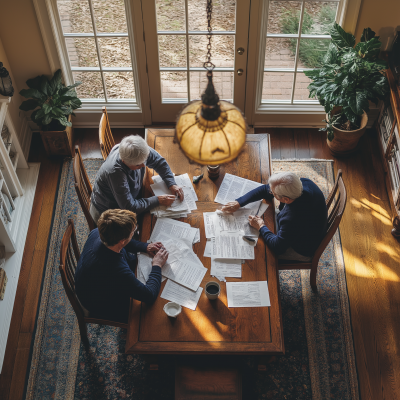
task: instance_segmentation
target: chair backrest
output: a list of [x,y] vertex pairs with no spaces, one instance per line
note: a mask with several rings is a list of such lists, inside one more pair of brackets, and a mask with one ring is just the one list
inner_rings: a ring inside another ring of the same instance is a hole
[[109,122],[107,111],[105,105],[102,109],[103,114],[102,115],[99,126],[99,140],[101,152],[105,161],[112,149],[115,145],[115,141],[114,141]]
[[336,231],[339,225],[345,209],[346,205],[347,198],[347,194],[345,186],[342,175],[342,171],[339,169],[337,176],[334,186],[326,201],[326,203],[328,210],[328,215],[327,230],[325,236],[322,241],[320,245],[314,255],[313,260],[319,260],[320,257]]
[[90,231],[96,228],[96,225],[90,213],[90,206],[92,190],[92,187],[90,182],[80,153],[79,146],[75,146],[75,154],[73,166],[74,178],[75,184],[75,188],[81,206],[89,226]]
[[75,273],[80,254],[79,248],[77,242],[73,220],[69,218],[68,224],[61,243],[60,258],[60,263],[59,268],[63,285],[69,300],[76,314],[79,323],[84,323],[84,319],[85,317],[83,309],[75,292]]

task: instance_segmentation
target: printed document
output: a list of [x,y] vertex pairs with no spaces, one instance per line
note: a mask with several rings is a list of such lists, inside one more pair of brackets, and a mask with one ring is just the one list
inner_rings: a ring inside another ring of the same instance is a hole
[[242,259],[219,259],[211,258],[211,269],[210,274],[213,276],[225,277],[242,278]]
[[253,282],[226,282],[227,291],[228,307],[261,307],[270,306],[270,301],[267,281],[257,281]]
[[160,234],[168,235],[171,238],[175,238],[183,240],[188,243],[192,244],[197,232],[197,228],[192,228],[189,224],[171,219],[167,218],[158,218],[150,238],[152,242],[158,241],[154,239]]
[[208,269],[204,267],[185,259],[181,260],[168,264],[164,265],[162,269],[162,275],[192,290],[196,291],[200,285],[204,276]]
[[238,198],[242,196],[252,190],[262,185],[261,183],[255,182],[250,180],[226,173],[224,178],[222,182],[216,197],[214,201],[221,204],[225,204],[231,201],[234,201]]
[[212,241],[212,249],[211,256],[215,258],[240,259],[254,259],[254,247],[243,240],[242,235],[240,234],[234,234],[230,235],[226,234],[217,236],[211,239]]
[[198,291],[193,291],[182,286],[170,280],[168,280],[162,292],[160,297],[167,300],[175,302],[179,304],[184,307],[194,310],[196,309],[200,296],[204,288],[200,287],[196,290]]

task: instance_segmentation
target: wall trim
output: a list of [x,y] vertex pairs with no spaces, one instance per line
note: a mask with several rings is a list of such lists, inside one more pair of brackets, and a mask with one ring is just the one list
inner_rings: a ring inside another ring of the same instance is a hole
[[[142,122],[111,122],[112,129],[113,128],[144,128],[144,126]],[[98,128],[99,126],[99,122],[74,122],[73,125],[74,128]]]

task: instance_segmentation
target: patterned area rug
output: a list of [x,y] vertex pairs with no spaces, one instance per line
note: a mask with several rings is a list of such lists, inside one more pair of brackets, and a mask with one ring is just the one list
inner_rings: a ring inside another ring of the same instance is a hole
[[[48,254],[33,348],[29,378],[26,389],[26,399],[45,400],[99,399],[170,400],[174,399],[174,359],[170,356],[161,357],[159,371],[150,371],[142,356],[124,354],[126,330],[106,326],[88,325],[90,352],[86,353],[80,340],[76,319],[64,291],[58,270],[60,242],[69,217],[73,219],[77,230],[78,242],[82,247],[89,232],[73,186],[72,162],[67,158],[63,167],[51,236],[48,246]],[[284,356],[269,357],[266,371],[258,371],[256,357],[238,357],[243,371],[243,399],[283,399],[310,400],[329,399],[354,400],[359,398],[343,258],[338,232],[321,257],[318,275],[318,293],[313,293],[310,287],[308,271],[280,271],[280,281],[284,334],[286,352]],[[331,162],[322,160],[273,161],[274,172],[289,170],[316,182],[326,196],[331,189],[334,179]],[[92,181],[103,160],[85,160],[85,166]]]

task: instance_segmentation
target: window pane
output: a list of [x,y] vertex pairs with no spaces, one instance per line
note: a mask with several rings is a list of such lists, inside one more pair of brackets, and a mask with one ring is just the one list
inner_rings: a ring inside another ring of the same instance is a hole
[[265,72],[264,74],[263,85],[262,100],[290,100],[291,96],[293,81],[293,73],[273,72]]
[[158,35],[159,47],[159,57],[160,67],[186,67],[186,36],[166,35]]
[[329,34],[332,26],[335,21],[338,3],[332,2],[306,2],[303,20],[303,26],[302,33],[309,34]]
[[188,97],[187,90],[187,72],[161,72],[161,86],[162,98],[163,100],[168,99],[184,99],[186,102]]
[[297,34],[299,30],[299,24],[301,7],[301,3],[292,1],[271,1],[269,7],[268,14],[267,33],[278,34]]
[[98,38],[98,41],[101,52],[102,67],[132,67],[130,52],[129,39],[124,37],[119,37],[115,38]]
[[[212,22],[212,31],[235,31],[235,24],[236,0],[220,0],[213,3]],[[202,31],[207,30],[207,19],[206,8],[207,0],[188,0],[189,24],[189,30],[200,30]]]
[[[215,89],[221,100],[226,100],[233,101],[233,94],[234,72],[213,72],[213,81]],[[202,94],[205,90],[208,82],[206,74],[206,71],[196,71],[190,73],[190,78],[191,100],[200,99]]]
[[107,32],[111,32],[126,33],[127,29],[125,9],[124,0],[92,0],[93,10],[94,8],[95,19],[97,32],[103,33]]
[[99,66],[96,48],[95,42],[94,38],[66,38],[66,44],[69,57],[70,61],[72,67],[97,67]]
[[133,76],[133,72],[104,72],[104,77],[106,86],[107,94],[108,99],[135,99],[135,93]]
[[184,0],[164,1],[166,0],[156,0],[157,29],[159,31],[186,31],[185,18],[185,4]]
[[74,82],[79,81],[83,83],[76,88],[77,94],[80,98],[84,99],[103,98],[104,100],[104,94],[100,72],[73,72]]
[[92,33],[93,30],[88,1],[86,0],[57,0],[57,4],[61,21],[62,27],[64,33]]
[[310,79],[303,73],[298,72],[296,76],[295,90],[294,93],[294,100],[312,100],[314,99],[309,99],[309,91],[307,88],[310,83],[311,83],[311,79]]
[[297,39],[267,38],[266,42],[265,61],[265,68],[294,68],[294,64],[296,48]]
[[318,39],[300,39],[299,55],[299,59],[298,68],[314,68],[318,67],[322,65],[323,58],[326,53],[329,46],[330,40]]
[[[234,35],[217,35],[212,37],[211,43],[214,50],[212,50],[212,57],[211,61],[218,67],[234,67],[234,41],[235,39]],[[206,61],[207,55],[207,48],[208,40],[206,36],[202,35],[191,35],[189,38],[190,62],[190,67],[203,67],[203,63]]]

